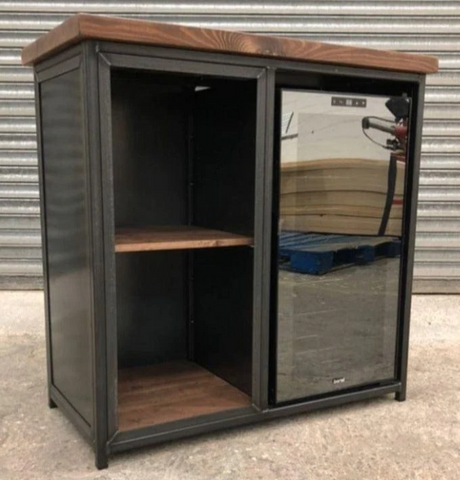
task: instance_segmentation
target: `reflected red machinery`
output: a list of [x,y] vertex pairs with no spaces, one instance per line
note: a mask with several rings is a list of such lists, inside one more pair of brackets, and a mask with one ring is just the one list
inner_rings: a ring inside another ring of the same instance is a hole
[[[407,98],[403,97],[391,97],[385,104],[387,108],[395,117],[393,121],[380,117],[370,116],[362,118],[362,125],[363,133],[373,142],[385,149],[393,151],[391,155],[398,161],[406,161],[409,108],[409,102]],[[373,139],[366,131],[373,129],[378,130],[390,134],[391,138],[387,139],[385,144],[382,144]]]
[[[404,200],[394,198],[394,188],[396,180],[397,162],[401,162],[405,164],[407,157],[408,120],[409,116],[409,100],[404,97],[392,97],[384,104],[394,117],[393,121],[380,117],[370,116],[362,118],[362,127],[364,135],[372,141],[383,148],[391,151],[388,176],[389,178],[387,204],[383,214],[386,219],[390,215],[391,205],[402,205]],[[392,137],[387,139],[385,144],[382,144],[373,139],[366,131],[373,129],[378,130],[390,134]]]

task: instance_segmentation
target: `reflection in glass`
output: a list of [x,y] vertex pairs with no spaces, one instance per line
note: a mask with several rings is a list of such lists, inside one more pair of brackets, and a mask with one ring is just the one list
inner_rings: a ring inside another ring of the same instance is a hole
[[281,120],[278,307],[276,401],[281,402],[393,378],[396,342],[398,293],[405,175],[407,126],[409,103],[406,98],[365,97],[345,96],[284,89],[281,93]]

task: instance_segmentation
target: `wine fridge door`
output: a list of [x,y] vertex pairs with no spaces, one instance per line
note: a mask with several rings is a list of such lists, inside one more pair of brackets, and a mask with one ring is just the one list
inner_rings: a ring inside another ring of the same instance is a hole
[[277,93],[277,122],[274,184],[274,250],[272,265],[277,275],[273,275],[272,293],[274,297],[272,309],[276,318],[272,340],[272,367],[271,402],[277,404],[381,382],[394,380],[398,316],[401,242],[403,227],[407,132],[410,103],[406,97],[394,97],[349,95],[280,88]]

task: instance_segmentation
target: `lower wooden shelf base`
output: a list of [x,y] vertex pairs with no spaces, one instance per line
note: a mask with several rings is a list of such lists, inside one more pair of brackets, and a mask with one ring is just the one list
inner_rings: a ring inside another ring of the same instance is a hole
[[120,431],[126,431],[169,422],[182,419],[250,406],[251,400],[247,395],[207,370],[192,362],[184,361],[179,361],[151,366],[130,368],[119,371],[118,378],[118,419]]

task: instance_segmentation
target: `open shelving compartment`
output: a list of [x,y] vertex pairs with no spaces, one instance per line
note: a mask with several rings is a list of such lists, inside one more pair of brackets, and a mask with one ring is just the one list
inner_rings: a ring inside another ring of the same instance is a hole
[[118,430],[126,431],[219,412],[230,411],[251,406],[252,360],[255,167],[256,109],[257,87],[255,79],[236,79],[124,69],[113,69],[111,75],[112,154],[115,238],[118,386]]

